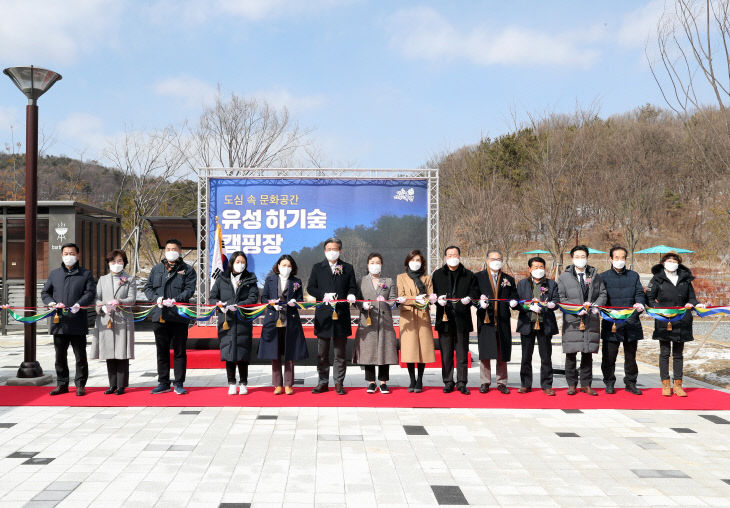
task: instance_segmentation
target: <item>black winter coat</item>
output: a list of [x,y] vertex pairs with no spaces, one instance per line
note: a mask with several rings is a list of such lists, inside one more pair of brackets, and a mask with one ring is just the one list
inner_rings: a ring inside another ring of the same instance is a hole
[[[252,321],[246,320],[237,312],[223,312],[219,308],[217,312],[218,320],[218,335],[220,343],[221,360],[232,362],[249,362],[252,349]],[[224,302],[228,305],[248,305],[257,303],[258,298],[257,276],[245,270],[241,275],[238,289],[234,290],[230,275],[230,271],[226,270],[222,275],[217,278],[210,293],[210,299],[211,303]],[[224,331],[223,326],[227,320],[229,329]]]
[[[540,301],[547,302],[552,302],[556,305],[555,309],[542,308],[541,312],[543,316],[543,320],[541,324],[541,333],[546,336],[552,336],[558,333],[558,329],[555,311],[560,300],[559,295],[558,285],[553,279],[543,279],[539,285],[546,287],[547,291],[541,294]],[[517,325],[517,331],[522,335],[529,335],[534,329],[534,324],[531,320],[532,312],[524,309],[521,305],[518,306],[519,314]],[[519,281],[517,285],[518,300],[533,300],[533,290],[530,277]]]
[[[476,279],[473,273],[460,264],[456,270],[456,278],[455,283],[452,287],[450,275],[451,269],[445,264],[440,268],[434,271],[432,277],[434,292],[438,297],[446,294],[446,298],[462,298],[468,296],[473,300],[478,299],[480,294]],[[444,306],[436,304],[436,319],[435,328],[440,333],[447,333],[451,327],[455,325],[458,333],[468,333],[473,331],[471,310],[472,304],[464,305],[459,301],[454,302],[450,301]],[[447,322],[443,321],[444,312],[447,312]]]
[[[87,306],[95,303],[96,291],[96,286],[93,276],[89,270],[82,267],[77,263],[70,270],[64,265],[50,272],[41,293],[41,298],[44,304],[57,303],[63,303],[69,310],[76,302],[81,306]],[[69,311],[64,314],[59,313],[60,322],[51,324],[51,335],[87,335],[89,327],[86,309],[80,309],[75,315]]]
[[[619,272],[612,268],[600,274],[607,291],[607,307],[632,307],[636,302],[646,306],[647,301],[638,272],[626,269]],[[634,312],[627,320],[616,322],[616,333],[612,332],[613,323],[604,319],[601,322],[601,339],[613,342],[620,342],[625,339],[631,341],[643,339],[643,332],[638,312]]]
[[[303,301],[302,281],[298,277],[290,276],[280,301],[282,308],[282,312],[285,317],[282,321],[286,328],[283,351],[279,351],[278,342],[278,331],[276,324],[279,314],[271,305],[266,309],[258,352],[258,358],[268,360],[278,360],[282,354],[286,361],[296,361],[308,358],[308,352],[298,307],[291,307],[286,304],[293,298],[298,302]],[[279,289],[280,279],[277,274],[270,274],[265,281],[261,296],[262,303],[267,303],[271,300],[279,300]]]
[[[479,354],[479,359],[497,359],[508,362],[511,358],[511,315],[509,300],[518,300],[515,278],[500,271],[497,278],[496,296],[492,287],[490,270],[486,269],[475,274],[479,295],[484,295],[489,299],[504,299],[509,301],[499,302],[489,302],[487,309],[482,309],[480,305],[477,306],[477,319]],[[484,323],[485,315],[489,315],[489,323]]]
[[[152,268],[144,288],[144,292],[150,303],[156,303],[159,297],[166,299],[173,299],[181,303],[188,303],[194,294],[196,287],[196,271],[181,259],[173,270],[168,271],[163,261]],[[165,321],[189,323],[190,319],[186,317],[179,315],[175,307],[166,307],[160,308],[156,306],[150,314],[150,320],[159,321],[161,314]]]
[[[321,301],[326,293],[336,293],[336,299],[345,299],[349,294],[358,295],[358,289],[354,270],[351,264],[338,260],[337,264],[342,265],[342,273],[334,275],[329,263],[326,259],[312,267],[307,289],[308,294]],[[315,335],[322,338],[349,337],[352,333],[350,306],[348,302],[341,302],[334,305],[338,316],[338,320],[332,320],[333,306],[325,305],[315,309]]]
[[[648,285],[646,294],[649,307],[682,307],[688,303],[695,305],[698,304],[692,283],[695,278],[686,266],[680,264],[677,271],[678,279],[676,287],[667,277],[663,265],[659,264],[652,268],[653,276]],[[653,334],[653,339],[664,340],[670,340],[676,342],[687,342],[693,340],[692,324],[693,318],[691,311],[687,311],[682,319],[672,324],[672,330],[667,332],[667,323],[654,319],[655,327]]]

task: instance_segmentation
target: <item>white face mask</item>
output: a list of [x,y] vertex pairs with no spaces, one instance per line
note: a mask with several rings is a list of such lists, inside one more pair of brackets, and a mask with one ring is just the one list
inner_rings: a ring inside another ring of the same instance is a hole
[[165,254],[165,258],[166,258],[168,262],[174,262],[180,257],[180,253],[176,251],[166,251]]
[[368,270],[370,274],[374,275],[378,275],[380,274],[382,269],[382,265],[380,264],[369,264],[368,266]]
[[76,264],[77,260],[77,256],[73,255],[66,255],[61,257],[63,262],[67,267],[71,267]]
[[458,257],[451,257],[446,259],[446,264],[451,267],[455,267],[459,266],[460,262],[460,258]]
[[545,275],[545,270],[543,269],[535,269],[531,271],[531,275],[536,279],[542,279]]
[[234,263],[233,266],[233,270],[237,273],[241,273],[245,270],[246,266],[246,264],[244,263]]
[[279,265],[278,268],[280,277],[284,278],[288,278],[292,270],[292,268],[288,266],[283,266]]
[[422,265],[421,262],[414,261],[410,261],[408,264],[409,268],[411,271],[416,272],[420,269]]
[[123,264],[111,263],[110,262],[109,267],[109,268],[112,273],[120,273],[123,269],[124,268]]
[[675,262],[673,262],[668,261],[664,263],[664,267],[666,271],[671,272],[676,272],[678,268],[679,264]]
[[587,264],[587,259],[585,258],[579,258],[577,259],[573,259],[573,263],[575,267],[580,268],[584,268]]
[[490,261],[488,266],[491,270],[496,272],[497,271],[501,270],[503,263],[502,261],[494,260],[495,261]]
[[338,251],[326,251],[325,254],[326,259],[331,262],[335,261],[339,258],[340,252]]
[[620,270],[624,268],[626,264],[625,260],[613,260],[612,263],[613,267],[618,270]]

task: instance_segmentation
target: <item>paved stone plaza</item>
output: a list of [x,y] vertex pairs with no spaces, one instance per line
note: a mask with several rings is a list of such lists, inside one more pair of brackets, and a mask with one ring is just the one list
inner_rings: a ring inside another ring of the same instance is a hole
[[[0,506],[255,506],[429,506],[444,505],[509,506],[730,506],[730,417],[728,411],[677,411],[325,408],[150,408],[25,407],[0,407]],[[155,356],[151,335],[140,334],[136,360],[132,362],[131,386],[155,386]],[[0,376],[11,377],[22,356],[21,338],[4,339],[0,351]],[[223,371],[189,370],[187,386],[226,385]],[[39,337],[39,361],[48,372],[53,369],[53,349],[46,337]],[[91,360],[89,386],[106,386],[105,364]],[[248,385],[268,385],[271,368],[252,365]],[[656,368],[641,364],[640,386],[659,386]],[[315,367],[298,367],[295,375],[310,387],[316,383]],[[346,385],[364,386],[363,372],[350,366]],[[511,386],[518,386],[518,345],[509,366]],[[407,373],[393,367],[390,386],[407,385]],[[440,386],[439,370],[426,373],[427,385]],[[470,385],[478,387],[477,363],[470,369]],[[559,346],[554,348],[554,365],[563,364]],[[565,387],[564,377],[556,376],[555,387]],[[599,361],[594,361],[594,376],[600,377]],[[489,396],[519,397],[515,390],[509,396],[490,392]],[[470,397],[482,397],[475,388]],[[539,370],[538,353],[533,364]]]

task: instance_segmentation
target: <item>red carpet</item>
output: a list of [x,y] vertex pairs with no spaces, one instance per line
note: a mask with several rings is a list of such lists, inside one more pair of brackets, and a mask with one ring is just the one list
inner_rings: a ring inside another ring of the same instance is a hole
[[688,398],[664,397],[659,395],[660,389],[646,389],[643,396],[635,396],[619,389],[615,395],[606,395],[599,389],[599,396],[593,397],[580,393],[574,396],[568,396],[565,389],[558,389],[555,397],[547,397],[539,390],[526,394],[518,394],[515,389],[508,396],[492,390],[487,394],[480,394],[477,389],[471,389],[471,395],[465,396],[456,392],[444,395],[440,387],[427,387],[422,394],[408,393],[406,388],[394,388],[391,394],[367,394],[364,388],[348,389],[346,396],[339,396],[331,390],[325,394],[313,395],[310,388],[297,387],[293,396],[280,395],[274,397],[272,387],[259,387],[251,388],[248,395],[227,396],[227,387],[205,388],[188,387],[189,394],[180,396],[171,392],[157,395],[150,395],[151,387],[133,388],[121,396],[103,394],[104,388],[88,387],[86,397],[76,397],[73,390],[68,394],[52,397],[48,394],[53,387],[26,387],[0,386],[0,406],[65,406],[110,407],[130,406],[141,407],[211,407],[234,406],[263,407],[371,407],[416,408],[495,408],[524,409],[617,409],[640,410],[730,410],[730,394],[715,390],[700,388],[688,388]]
[[[217,338],[217,326],[200,326],[196,325],[189,329],[188,337],[191,339],[208,339]],[[311,326],[303,326],[305,338],[317,338],[314,334],[314,327],[310,325]],[[260,338],[262,326],[253,326],[253,338]],[[351,340],[355,335],[357,330],[357,326],[352,326],[352,333]],[[399,328],[395,327],[396,336],[399,337]],[[433,333],[436,338],[438,334],[434,329]]]

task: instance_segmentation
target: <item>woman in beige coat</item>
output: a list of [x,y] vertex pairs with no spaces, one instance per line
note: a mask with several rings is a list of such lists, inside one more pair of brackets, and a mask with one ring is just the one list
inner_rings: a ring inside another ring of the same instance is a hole
[[[406,271],[397,276],[398,300],[400,307],[400,319],[401,361],[407,363],[410,379],[409,392],[421,393],[422,389],[425,364],[435,361],[434,343],[429,306],[429,301],[434,301],[436,296],[433,292],[431,277],[425,273],[425,258],[419,250],[413,250],[407,256],[404,263]],[[415,374],[417,364],[418,378]]]
[[136,279],[123,271],[127,264],[127,257],[124,251],[114,250],[105,257],[110,272],[99,278],[96,294],[96,303],[97,317],[92,341],[90,359],[106,360],[109,379],[109,389],[104,393],[122,395],[129,382],[129,360],[134,358],[134,319],[131,307],[121,308],[120,304],[134,304],[136,300]]

